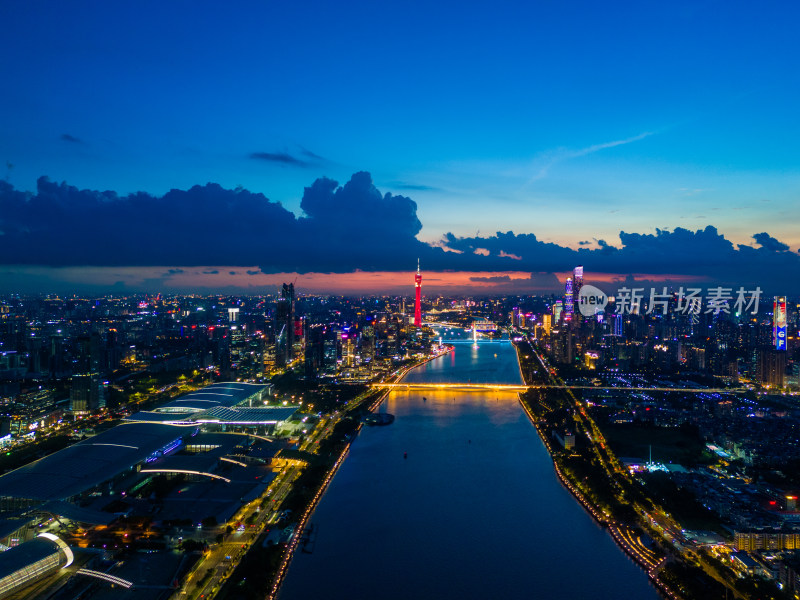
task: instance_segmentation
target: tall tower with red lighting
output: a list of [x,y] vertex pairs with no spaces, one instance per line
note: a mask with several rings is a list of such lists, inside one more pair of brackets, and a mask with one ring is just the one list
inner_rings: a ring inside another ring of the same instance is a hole
[[418,268],[415,277],[415,310],[414,325],[417,327],[421,327],[422,322],[421,315],[421,288],[422,278],[420,270],[419,259],[418,260]]

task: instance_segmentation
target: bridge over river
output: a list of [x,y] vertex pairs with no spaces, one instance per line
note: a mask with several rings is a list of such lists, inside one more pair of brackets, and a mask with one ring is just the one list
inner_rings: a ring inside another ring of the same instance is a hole
[[371,387],[398,390],[445,390],[449,389],[461,391],[471,391],[482,392],[494,390],[501,391],[522,392],[531,389],[555,389],[624,391],[645,392],[675,392],[698,393],[724,393],[729,394],[746,392],[747,388],[661,387],[639,387],[578,385],[534,385],[512,384],[478,383],[434,383],[412,382],[402,383],[372,383]]

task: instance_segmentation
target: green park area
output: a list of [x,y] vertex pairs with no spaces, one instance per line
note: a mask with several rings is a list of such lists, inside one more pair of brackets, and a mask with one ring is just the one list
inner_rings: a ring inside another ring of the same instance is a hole
[[677,427],[661,427],[647,423],[597,423],[615,455],[619,457],[643,459],[647,460],[651,455],[654,462],[669,464],[676,463],[687,467],[714,462],[716,458],[714,454],[707,450],[704,442],[695,426],[687,424]]

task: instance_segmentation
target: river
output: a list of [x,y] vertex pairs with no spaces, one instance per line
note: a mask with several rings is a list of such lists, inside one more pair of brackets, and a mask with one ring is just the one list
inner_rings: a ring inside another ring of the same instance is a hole
[[[280,600],[316,598],[358,600],[386,599],[409,600],[532,598],[537,600],[604,599],[655,599],[659,597],[639,567],[634,564],[558,482],[549,455],[518,402],[517,393],[433,391],[392,392],[385,401],[385,410],[397,416],[394,424],[386,427],[365,427],[351,446],[350,452],[312,516],[318,534],[311,554],[296,552],[279,595]],[[403,380],[409,382],[521,383],[515,349],[508,341],[481,341],[476,349],[461,335],[456,339],[455,352],[414,369]]]

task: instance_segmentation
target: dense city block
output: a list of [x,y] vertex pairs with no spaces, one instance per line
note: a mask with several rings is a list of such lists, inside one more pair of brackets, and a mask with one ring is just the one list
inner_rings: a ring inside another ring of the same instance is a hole
[[[681,312],[679,292],[663,299],[663,310],[652,310],[648,298],[627,310],[612,296],[603,308],[580,311],[582,271],[561,295],[467,298],[342,297],[298,295],[293,284],[284,284],[276,296],[4,297],[0,306],[2,378],[1,543],[10,548],[3,577],[10,590],[47,590],[56,599],[79,593],[102,599],[109,581],[156,599],[179,593],[190,597],[255,598],[278,588],[294,551],[312,552],[316,533],[307,518],[362,425],[391,423],[391,415],[370,413],[410,367],[450,350],[441,340],[445,330],[466,330],[476,344],[509,333],[517,347],[526,390],[520,397],[554,460],[557,473],[587,509],[644,568],[664,594],[688,598],[724,598],[726,593],[783,598],[794,592],[800,546],[798,410],[798,306],[785,306],[786,346],[775,345],[775,304],[766,301],[750,312]],[[55,557],[44,578],[24,579],[15,565],[28,563],[37,552]]]

